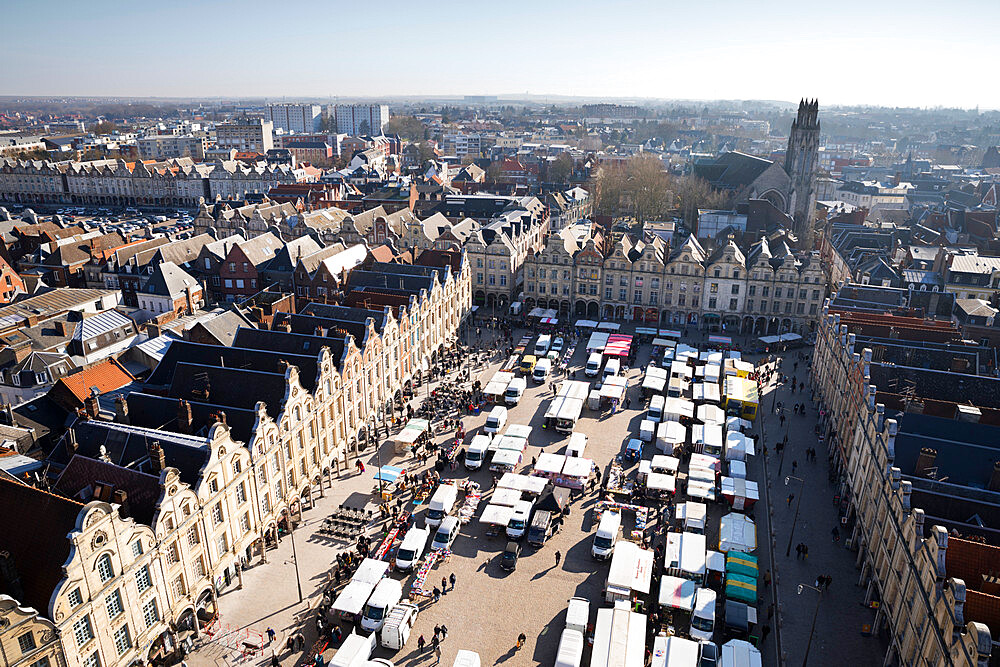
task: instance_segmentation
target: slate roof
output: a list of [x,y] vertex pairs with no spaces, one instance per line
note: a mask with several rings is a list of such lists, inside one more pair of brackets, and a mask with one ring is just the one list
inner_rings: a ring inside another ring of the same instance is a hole
[[308,334],[269,330],[244,327],[238,330],[234,339],[233,346],[245,348],[252,350],[260,350],[288,355],[311,356],[317,356],[323,346],[330,348],[331,357],[338,368],[340,363],[345,347],[343,337],[329,336],[320,336]]
[[172,262],[164,261],[154,267],[152,275],[142,289],[143,293],[175,298],[183,295],[187,289],[199,287],[199,281]]
[[236,309],[231,308],[224,311],[213,313],[209,316],[202,316],[185,327],[185,331],[199,326],[216,340],[219,345],[228,346],[232,344],[233,337],[239,327],[254,325]]
[[914,475],[916,462],[921,448],[928,447],[938,451],[934,465],[938,468],[937,479],[947,478],[949,483],[977,488],[985,488],[989,481],[995,461],[1000,460],[1000,427],[914,413],[898,413],[896,417],[899,427],[895,443],[895,456],[894,463],[904,475]]
[[[423,290],[431,290],[433,286],[433,278],[419,275],[406,275],[399,273],[386,273],[374,271],[353,270],[348,278],[348,284],[351,288],[362,287],[387,288],[416,294]],[[406,265],[391,264],[393,268]]]
[[246,241],[241,242],[237,244],[250,262],[256,267],[260,267],[273,258],[281,248],[283,244],[282,240],[276,235],[272,233],[265,233]]
[[[142,427],[176,432],[180,430],[177,421],[179,399],[133,391],[127,397],[130,424]],[[254,409],[226,406],[221,411],[225,413],[227,425],[231,428],[231,436],[234,440],[245,443],[249,442],[258,415]],[[203,435],[207,433],[207,429],[217,422],[220,409],[218,405],[188,399],[192,418],[192,433]]]
[[721,154],[713,163],[695,164],[694,169],[695,174],[719,187],[734,189],[745,187],[751,184],[773,165],[772,161],[736,151]]
[[321,251],[322,247],[317,241],[310,236],[303,236],[287,242],[267,265],[266,270],[272,272],[285,272],[289,273],[293,271],[298,261]]
[[113,331],[127,327],[131,327],[134,332],[135,326],[131,319],[112,309],[85,318],[77,324],[73,334],[73,340],[83,342]]
[[93,485],[98,482],[110,485],[116,490],[126,491],[126,501],[119,512],[124,516],[132,518],[145,525],[151,525],[161,493],[159,477],[77,454],[72,457],[52,487],[64,495],[83,502],[88,502],[93,499]]
[[0,577],[0,592],[10,595],[26,606],[33,607],[45,616],[49,616],[49,602],[53,591],[63,577],[62,568],[70,553],[68,534],[76,529],[77,519],[83,507],[81,503],[0,477],[0,492],[6,511],[0,512],[0,550],[7,552],[18,577],[20,586],[14,586],[4,577]]
[[344,306],[333,304],[314,303],[309,304],[299,312],[304,315],[311,315],[319,317],[325,317],[342,321],[354,321],[363,323],[369,318],[374,319],[375,328],[381,335],[388,321],[388,314],[383,310],[377,310]]

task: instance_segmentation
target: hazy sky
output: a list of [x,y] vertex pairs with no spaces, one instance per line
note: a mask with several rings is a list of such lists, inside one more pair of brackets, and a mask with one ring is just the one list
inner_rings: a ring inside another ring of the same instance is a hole
[[0,94],[27,95],[244,96],[363,96],[467,94],[538,94],[715,99],[783,99],[817,97],[824,103],[1000,108],[1000,89],[991,73],[1000,53],[1000,0],[835,1],[787,0],[632,0],[407,2],[206,0],[88,0],[2,0],[4,38],[0,42]]

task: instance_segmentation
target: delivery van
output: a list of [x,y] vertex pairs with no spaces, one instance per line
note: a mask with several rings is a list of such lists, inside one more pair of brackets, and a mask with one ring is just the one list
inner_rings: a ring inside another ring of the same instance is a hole
[[439,526],[444,518],[451,512],[457,499],[458,489],[454,484],[441,484],[431,497],[428,508],[425,521],[427,526],[435,528]]
[[514,378],[510,383],[505,393],[505,403],[509,406],[516,406],[525,392],[527,386],[525,378]]
[[369,599],[364,608],[361,621],[361,628],[370,632],[378,632],[382,627],[386,618],[393,607],[399,603],[402,597],[402,585],[400,581],[387,577],[379,582]]
[[709,588],[698,588],[695,599],[695,603],[691,618],[689,633],[692,639],[713,641],[716,610],[716,604],[717,596],[715,591]]
[[568,600],[566,623],[565,627],[569,629],[573,629],[585,634],[589,623],[590,605],[589,599],[581,597],[573,597]]
[[542,334],[537,340],[534,347],[534,354],[539,357],[543,357],[549,351],[551,344],[551,336],[547,334]]
[[552,362],[548,359],[541,359],[536,364],[532,376],[535,383],[543,383],[545,382],[551,368]]
[[374,633],[366,637],[353,632],[346,637],[334,656],[330,660],[328,667],[358,667],[366,662],[370,657],[376,646],[377,637]]
[[443,519],[435,535],[431,545],[431,549],[450,549],[458,535],[460,526],[458,518],[454,516],[448,516]]
[[555,667],[580,667],[585,641],[584,636],[580,631],[573,629],[565,628],[562,633],[558,647],[556,659],[554,663]]
[[664,413],[665,399],[663,395],[659,394],[652,395],[647,413],[647,419],[656,423],[663,421]]
[[592,557],[600,559],[607,559],[611,557],[621,529],[621,513],[606,510],[602,515],[594,540],[592,548]]
[[525,355],[521,361],[520,368],[521,372],[527,375],[532,373],[537,362],[536,356],[532,355]]
[[528,530],[527,537],[527,542],[532,545],[540,547],[544,545],[545,541],[551,536],[554,529],[551,512],[539,510],[535,512]]
[[401,602],[392,609],[385,621],[379,635],[380,643],[382,647],[397,651],[402,649],[406,643],[419,613],[419,607],[415,604],[407,602]]
[[614,358],[607,361],[604,367],[603,376],[605,377],[612,376],[616,376],[619,374],[621,367],[621,363],[618,358]]
[[489,435],[478,434],[473,437],[471,442],[467,449],[464,460],[465,467],[469,470],[478,470],[482,465],[493,440]]
[[502,431],[507,424],[508,411],[506,407],[502,406],[494,406],[488,415],[483,428],[484,433],[496,434]]
[[507,525],[506,532],[509,539],[519,539],[523,537],[528,527],[531,516],[532,506],[532,502],[523,500],[514,504],[512,516]]
[[406,533],[396,553],[395,562],[396,569],[404,572],[413,569],[420,560],[423,554],[428,540],[430,536],[430,530],[427,528],[421,528],[414,525]]
[[600,371],[602,363],[602,355],[598,352],[593,352],[588,358],[585,368],[585,374],[589,377],[594,377],[598,375]]
[[569,442],[566,449],[566,455],[569,456],[583,458],[585,453],[586,448],[588,441],[588,436],[583,433],[575,432],[570,435]]

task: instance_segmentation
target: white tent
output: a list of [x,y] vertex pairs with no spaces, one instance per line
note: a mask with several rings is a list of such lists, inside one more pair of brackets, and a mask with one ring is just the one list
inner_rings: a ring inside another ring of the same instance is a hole
[[676,476],[660,473],[650,473],[647,477],[647,489],[654,491],[667,492],[674,493],[676,489]]
[[754,522],[743,514],[733,512],[722,517],[720,524],[719,551],[724,552],[732,551],[751,552],[757,548],[756,528]]
[[673,454],[675,448],[685,443],[687,435],[687,428],[677,421],[664,421],[659,424],[657,429],[656,444],[658,449],[665,454]]
[[507,467],[511,469],[515,467],[521,462],[522,454],[521,450],[511,449],[499,449],[494,455],[491,463],[491,467]]
[[490,499],[490,504],[493,505],[507,506],[512,507],[518,502],[522,500],[522,496],[521,492],[515,489],[507,488],[497,488],[493,493]]
[[721,425],[725,423],[726,415],[724,411],[716,405],[706,403],[697,407],[697,419],[706,424],[712,424]]
[[677,472],[680,462],[678,458],[672,456],[662,455],[654,455],[650,463],[652,471],[665,472],[668,474],[674,474]]
[[665,575],[661,579],[658,602],[660,606],[689,611],[693,610],[697,585],[694,581],[678,577]]
[[725,447],[725,458],[728,460],[736,460],[745,461],[747,456],[751,456],[755,454],[755,448],[753,439],[737,431],[729,431],[726,436]]
[[589,477],[593,468],[593,461],[588,458],[566,456],[562,471],[562,474],[567,477],[584,478]]
[[553,474],[559,474],[562,470],[566,459],[565,455],[561,455],[547,452],[542,452],[538,457],[533,470],[538,473]]
[[523,492],[531,493],[536,495],[541,493],[546,488],[547,480],[541,477],[522,475],[511,473],[505,473],[501,478],[497,485],[498,488],[511,488]]
[[664,409],[664,418],[668,421],[680,421],[681,417],[693,418],[695,409],[694,403],[688,400],[675,397],[668,397],[665,402]]
[[491,504],[486,506],[480,518],[480,522],[486,524],[504,526],[508,525],[513,514],[513,508],[503,505]]

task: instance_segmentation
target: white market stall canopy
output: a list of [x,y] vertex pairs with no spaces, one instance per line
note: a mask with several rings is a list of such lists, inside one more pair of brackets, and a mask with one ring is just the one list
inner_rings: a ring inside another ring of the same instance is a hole
[[549,474],[559,474],[562,470],[566,459],[565,455],[561,455],[547,452],[542,452],[538,457],[534,467],[534,472]]
[[512,507],[518,502],[522,501],[522,495],[520,491],[512,488],[497,488],[493,493],[490,499],[490,504],[504,506]]
[[586,346],[587,353],[599,352],[603,351],[608,342],[609,334],[605,332],[596,331],[590,336]]
[[527,445],[527,440],[522,438],[511,435],[505,435],[496,441],[496,451],[508,450],[515,451],[519,453],[524,451]]
[[504,505],[490,504],[484,509],[479,521],[485,524],[503,526],[507,526],[513,514],[513,507]]
[[505,434],[511,436],[519,438],[528,439],[532,431],[533,427],[521,424],[512,424],[506,429]]
[[616,323],[608,322],[600,322],[597,329],[605,331],[620,331],[620,324]]
[[512,449],[499,449],[494,455],[492,459],[491,465],[496,466],[504,466],[512,468],[516,466],[521,461],[522,455],[522,450]]
[[730,551],[751,552],[757,548],[756,528],[754,522],[741,513],[731,513],[722,517],[720,525],[719,551],[726,552]]
[[498,488],[508,488],[515,489],[522,492],[527,492],[538,495],[546,488],[547,480],[541,477],[522,475],[511,473],[505,473],[501,478],[497,485]]
[[697,419],[708,425],[715,425],[720,427],[719,434],[721,441],[721,425],[725,424],[726,415],[724,411],[716,405],[708,404],[703,404],[697,408]]
[[689,612],[693,610],[697,585],[694,581],[678,577],[665,575],[661,579],[659,598],[659,604],[665,607],[684,610]]
[[736,431],[729,431],[726,436],[725,450],[727,460],[745,460],[746,457],[755,455],[754,439]]
[[583,458],[570,456],[566,456],[562,471],[562,474],[567,477],[585,478],[590,476],[594,464],[592,460],[588,458]]
[[586,328],[590,329],[598,327],[598,322],[584,319],[576,320],[575,326],[578,328]]
[[649,490],[658,491],[662,491],[674,493],[676,489],[676,476],[662,473],[650,473],[647,477],[646,485]]
[[668,474],[674,474],[677,472],[680,462],[678,458],[672,456],[662,455],[654,455],[650,462],[651,471],[665,472]]
[[693,418],[695,411],[695,404],[691,401],[675,397],[668,397],[665,402],[664,409],[664,413],[669,421],[677,421],[681,418]]

